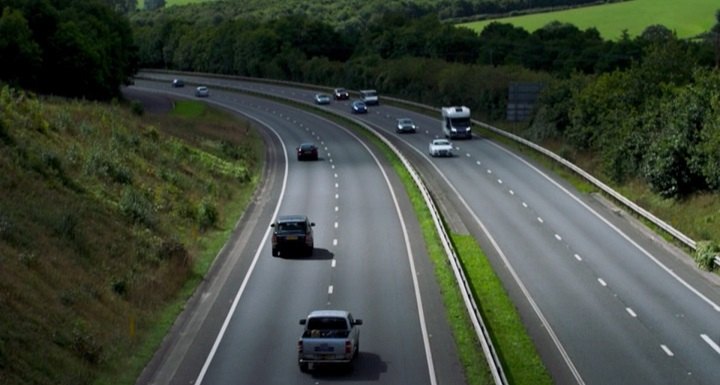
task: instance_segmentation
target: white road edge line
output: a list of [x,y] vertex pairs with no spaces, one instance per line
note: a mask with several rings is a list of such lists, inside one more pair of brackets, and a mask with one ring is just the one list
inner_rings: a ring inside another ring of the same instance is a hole
[[376,163],[385,180],[394,203],[396,212],[402,229],[403,237],[407,253],[408,262],[409,262],[418,311],[418,315],[428,369],[430,385],[437,385],[437,377],[434,366],[425,316],[417,275],[417,271],[414,263],[412,250],[407,227],[402,216],[398,200],[388,176],[377,157],[365,143],[353,132],[341,126],[348,134],[360,142],[366,149]]
[[[214,357],[228,327],[237,307],[241,297],[253,272],[270,232],[270,228],[268,228],[256,252],[232,304],[201,370],[194,383],[196,385],[201,385],[204,378]],[[224,106],[232,109],[257,121],[270,130],[279,140],[283,148],[283,155],[285,159],[285,166],[282,186],[277,204],[273,213],[273,218],[277,216],[287,187],[288,168],[287,149],[279,134],[268,124],[246,112],[235,109],[230,106]]]

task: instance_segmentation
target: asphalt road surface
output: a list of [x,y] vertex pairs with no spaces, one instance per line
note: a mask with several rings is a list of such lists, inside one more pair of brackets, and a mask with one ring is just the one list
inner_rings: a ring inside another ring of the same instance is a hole
[[[401,186],[390,168],[352,133],[324,119],[279,103],[211,88],[210,98],[202,99],[253,120],[266,141],[267,150],[264,182],[252,206],[238,223],[238,228],[213,267],[206,281],[190,302],[160,350],[139,380],[139,384],[314,384],[337,382],[352,384],[463,384],[464,380],[432,271],[414,213]],[[303,329],[297,322],[314,309],[346,309],[362,320],[359,358],[351,372],[323,367],[309,374],[299,372],[295,344]],[[269,223],[281,214],[306,214],[315,224],[315,250],[311,258],[291,256],[271,257]],[[138,80],[129,90],[128,97],[164,104],[156,92],[176,98],[192,97],[192,87],[173,89],[166,85]],[[295,146],[309,140],[320,147],[320,160],[297,162]],[[152,97],[142,96],[136,92],[148,92]]]
[[[688,257],[636,223],[630,216],[592,195],[580,193],[547,170],[485,138],[477,136],[472,140],[455,142],[456,157],[432,160],[425,155],[430,138],[441,136],[439,117],[429,117],[384,104],[381,93],[381,106],[371,107],[368,114],[355,116],[397,143],[418,168],[440,201],[454,229],[471,233],[482,243],[521,313],[525,323],[556,383],[619,384],[715,384],[720,376],[720,293],[717,276],[697,271]],[[211,86],[250,90],[312,103],[315,91],[221,78],[186,77],[187,81],[204,83]],[[395,118],[412,117],[421,126],[418,134],[400,135],[394,133]],[[334,102],[326,108],[350,115],[348,102]]]

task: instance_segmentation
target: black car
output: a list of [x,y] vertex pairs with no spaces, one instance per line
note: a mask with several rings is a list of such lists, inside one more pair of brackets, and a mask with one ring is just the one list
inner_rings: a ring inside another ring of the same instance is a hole
[[294,252],[300,252],[305,256],[312,256],[314,247],[313,232],[312,228],[316,224],[309,221],[308,217],[304,215],[284,215],[277,218],[275,222],[270,225],[273,229],[272,242],[272,256],[276,257],[282,255],[282,253],[292,254]]
[[304,160],[318,160],[318,148],[312,143],[304,143],[297,147],[297,158],[299,161]]
[[335,88],[333,94],[335,100],[345,100],[349,99],[349,93],[346,89],[342,88]]
[[358,100],[352,102],[352,106],[351,106],[353,114],[354,113],[367,113],[368,110],[366,105],[365,102]]
[[184,87],[184,85],[185,85],[183,80],[178,78],[174,78],[172,82],[172,86],[177,88]]

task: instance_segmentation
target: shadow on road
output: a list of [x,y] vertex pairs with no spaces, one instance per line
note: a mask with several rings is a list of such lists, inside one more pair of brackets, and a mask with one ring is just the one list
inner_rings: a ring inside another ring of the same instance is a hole
[[334,254],[326,249],[318,248],[314,248],[312,256],[305,256],[302,252],[284,251],[280,251],[279,258],[287,259],[300,260],[330,260],[334,258]]
[[328,381],[375,381],[379,380],[381,374],[387,372],[387,364],[381,359],[379,355],[369,352],[363,352],[361,351],[354,362],[352,368],[341,365],[332,365],[318,366],[313,369],[311,373],[313,378]]

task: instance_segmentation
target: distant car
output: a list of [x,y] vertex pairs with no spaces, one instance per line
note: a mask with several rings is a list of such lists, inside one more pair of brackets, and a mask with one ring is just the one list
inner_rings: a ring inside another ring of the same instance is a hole
[[301,161],[302,160],[318,160],[318,148],[312,143],[304,143],[297,147],[297,160]]
[[412,119],[406,118],[399,118],[398,120],[397,118],[396,132],[401,133],[408,133],[406,132],[415,133],[416,131],[416,126],[413,121]]
[[342,88],[335,88],[333,94],[334,98],[337,100],[345,100],[349,99],[349,93],[346,89]]
[[198,86],[195,91],[195,96],[200,97],[209,97],[209,91],[208,87],[204,86]]
[[379,105],[379,97],[377,91],[372,89],[367,89],[369,90],[363,90],[359,91],[361,99],[368,105]]
[[172,87],[180,88],[185,86],[185,84],[183,80],[178,78],[176,78],[172,80]]
[[445,139],[433,139],[429,146],[429,155],[433,157],[440,156],[452,157],[452,144],[449,140]]
[[329,104],[331,100],[330,96],[327,94],[321,93],[319,93],[315,95],[315,100],[316,104],[322,105]]
[[314,245],[313,232],[314,222],[310,222],[307,216],[303,215],[284,215],[278,217],[275,222],[270,225],[273,229],[272,240],[272,256],[276,257],[282,255],[283,252],[290,254],[296,251],[301,251],[304,256],[312,256]]
[[358,100],[357,100],[352,102],[351,108],[353,113],[367,113],[368,110],[366,105],[364,101]]

